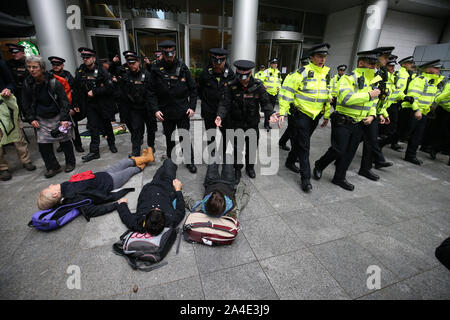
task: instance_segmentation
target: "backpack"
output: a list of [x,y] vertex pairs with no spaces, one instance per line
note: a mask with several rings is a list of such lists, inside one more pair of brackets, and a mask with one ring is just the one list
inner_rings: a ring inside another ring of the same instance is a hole
[[79,216],[81,212],[78,208],[92,203],[92,200],[86,199],[81,201],[64,205],[58,207],[45,210],[38,211],[34,213],[31,220],[28,224],[29,227],[34,227],[35,229],[47,231],[53,230],[63,226]]
[[193,212],[187,217],[183,228],[183,235],[185,240],[189,242],[198,242],[209,246],[226,245],[231,245],[236,238],[240,229],[239,226],[239,222],[234,218],[226,215],[219,218],[213,218],[201,212]]
[[63,87],[70,105],[71,103],[72,105],[72,101],[71,88],[67,80],[63,77],[53,74],[53,76],[54,78],[50,80],[50,86],[53,93],[56,84],[56,80],[60,82]]
[[118,255],[126,257],[129,264],[134,270],[149,271],[153,270],[167,264],[167,262],[162,262],[174,243],[177,237],[179,231],[178,228],[170,228],[166,227],[159,235],[153,236],[147,233],[140,233],[128,230],[120,237],[120,241],[113,245],[113,252]]

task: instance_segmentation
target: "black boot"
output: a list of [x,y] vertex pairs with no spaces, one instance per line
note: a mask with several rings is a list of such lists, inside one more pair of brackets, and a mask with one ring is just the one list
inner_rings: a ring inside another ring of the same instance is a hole
[[246,168],[246,172],[249,177],[253,179],[256,177],[256,172],[255,174],[254,166],[252,165],[247,165]]
[[312,190],[312,186],[310,182],[310,179],[302,179],[301,182],[301,186],[302,190],[306,193],[310,193]]
[[109,143],[109,148],[112,153],[117,153],[118,151],[114,143],[110,144]]
[[87,162],[91,161],[95,159],[99,159],[100,158],[100,154],[96,153],[89,153],[81,158],[83,162]]
[[422,161],[418,159],[416,158],[418,157],[405,157],[404,160],[412,163],[416,165],[422,165],[423,161]]
[[374,181],[378,181],[380,177],[372,172],[373,171],[369,170],[360,169],[358,173],[358,174],[367,178]]
[[197,167],[193,164],[187,164],[186,166],[190,172],[194,174],[195,173],[197,172]]
[[345,179],[341,180],[337,180],[333,179],[332,182],[332,183],[341,187],[346,190],[351,191],[355,190],[354,189],[354,185],[350,183]]
[[322,176],[322,171],[323,170],[319,169],[316,165],[313,170],[313,176],[316,180],[320,180]]
[[300,169],[294,164],[296,163],[286,161],[285,166],[290,170],[295,173],[299,173],[300,171]]

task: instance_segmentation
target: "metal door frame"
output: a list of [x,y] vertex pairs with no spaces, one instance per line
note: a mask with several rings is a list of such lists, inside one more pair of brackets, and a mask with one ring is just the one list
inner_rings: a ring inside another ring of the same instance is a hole
[[278,42],[289,44],[293,44],[298,43],[297,53],[295,65],[296,70],[299,66],[300,59],[303,49],[303,43],[304,37],[302,33],[290,31],[268,31],[264,32],[260,32],[256,41],[261,42],[269,41],[269,50],[268,54],[269,60],[271,57],[273,41]]
[[86,28],[86,32],[88,47],[93,48],[92,40],[91,36],[109,37],[113,37],[118,38],[119,42],[119,47],[120,51],[118,54],[120,55],[123,51],[128,50],[128,46],[125,45],[125,42],[123,36],[123,31],[118,29],[116,30],[112,29],[92,28]]

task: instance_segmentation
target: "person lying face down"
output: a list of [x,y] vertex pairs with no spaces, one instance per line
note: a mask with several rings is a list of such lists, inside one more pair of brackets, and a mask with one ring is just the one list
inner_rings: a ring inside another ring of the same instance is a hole
[[38,197],[37,205],[40,210],[45,210],[59,205],[63,199],[69,199],[74,198],[81,194],[87,194],[95,190],[96,194],[108,194],[113,190],[117,189],[123,186],[130,178],[144,169],[147,163],[154,162],[153,152],[150,156],[148,150],[144,150],[143,155],[139,157],[135,157],[124,159],[120,161],[103,172],[92,173],[92,171],[88,171],[81,173],[72,176],[70,180],[59,184],[52,184],[41,191]]
[[157,171],[154,176],[152,181],[143,186],[138,199],[137,209],[135,213],[131,213],[128,207],[128,201],[125,197],[118,201],[119,204],[117,210],[122,221],[130,230],[141,233],[148,233],[153,236],[156,236],[164,230],[164,227],[175,227],[183,220],[185,213],[185,205],[183,196],[181,191],[182,187],[181,183],[176,177],[177,165],[173,163],[171,159],[166,159],[163,164]]

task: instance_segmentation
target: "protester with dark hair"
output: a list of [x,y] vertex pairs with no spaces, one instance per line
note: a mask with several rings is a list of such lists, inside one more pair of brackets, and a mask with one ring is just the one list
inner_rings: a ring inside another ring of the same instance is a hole
[[63,171],[55,155],[53,147],[53,142],[59,142],[64,152],[66,164],[65,173],[74,170],[76,162],[72,142],[71,125],[69,113],[69,103],[65,92],[62,85],[51,75],[45,71],[45,62],[40,56],[29,56],[26,60],[26,66],[31,76],[25,79],[22,93],[23,107],[26,120],[36,129],[38,146],[47,170],[45,177],[50,178]]
[[128,201],[125,197],[118,201],[119,205],[117,210],[122,221],[130,230],[142,233],[148,233],[155,236],[162,232],[165,227],[175,227],[183,220],[185,213],[185,202],[181,191],[182,185],[180,181],[176,178],[177,165],[173,163],[171,159],[166,159],[163,164],[157,171],[154,176],[152,181],[143,186],[138,199],[137,209],[135,213],[131,213],[128,207]]

